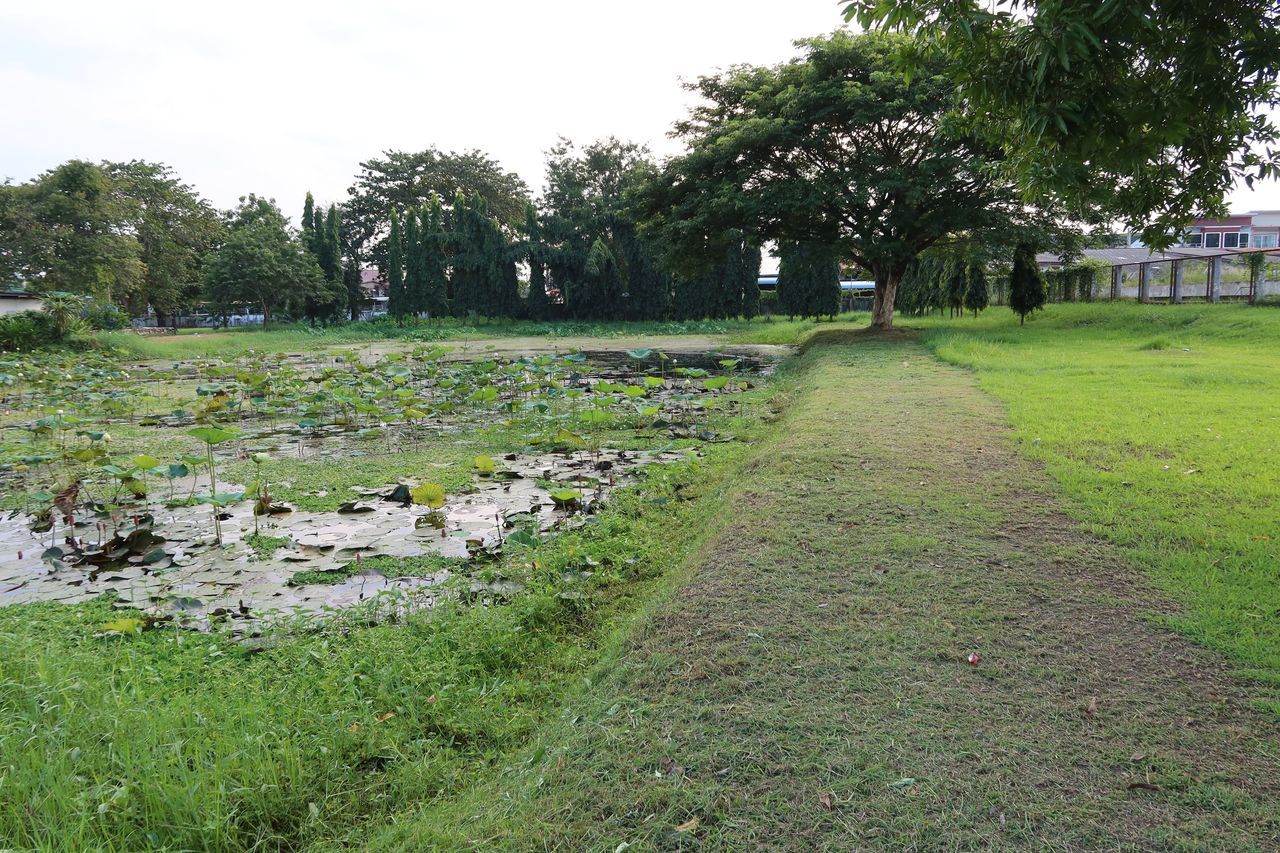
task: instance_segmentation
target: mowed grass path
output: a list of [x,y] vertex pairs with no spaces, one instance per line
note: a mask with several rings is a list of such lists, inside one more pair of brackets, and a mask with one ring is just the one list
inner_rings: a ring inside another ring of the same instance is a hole
[[794,396],[773,439],[761,445],[703,549],[602,680],[566,710],[528,757],[462,801],[407,814],[360,841],[377,849],[484,847],[488,849],[835,849],[1076,848],[1273,849],[1280,844],[1280,723],[1250,706],[1250,691],[1226,673],[1222,658],[1142,616],[1176,611],[1147,580],[1060,511],[1053,481],[1017,451],[999,401],[982,391],[970,372],[938,362],[909,336],[888,340],[830,332],[800,360]]
[[1044,466],[1060,484],[1068,511],[1092,532],[1116,544],[1184,609],[1167,617],[1179,630],[1233,657],[1244,672],[1259,681],[1258,702],[1280,713],[1276,687],[1280,687],[1280,310],[1239,305],[1152,306],[1099,304],[1055,306],[1021,328],[1006,310],[993,310],[980,318],[928,324],[924,343],[945,361],[974,369],[979,385],[1004,401],[1019,449]]

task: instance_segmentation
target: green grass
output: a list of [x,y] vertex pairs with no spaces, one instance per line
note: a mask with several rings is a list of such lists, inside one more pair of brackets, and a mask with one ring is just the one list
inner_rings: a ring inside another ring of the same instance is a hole
[[[290,849],[340,835],[426,800],[451,798],[519,750],[580,683],[637,608],[697,544],[719,504],[721,487],[738,472],[748,445],[737,442],[711,445],[704,459],[655,468],[635,486],[619,489],[608,506],[582,528],[565,532],[532,550],[513,549],[501,561],[478,570],[519,580],[525,590],[502,605],[449,603],[378,624],[357,608],[335,619],[311,619],[246,646],[221,633],[193,634],[165,625],[136,634],[100,636],[103,626],[129,615],[100,602],[70,607],[53,603],[0,607],[0,841],[15,849],[192,850]],[[359,477],[357,470],[317,459],[297,468],[312,473],[309,488],[326,481],[335,488]],[[758,418],[725,414],[714,425],[749,440],[762,429]],[[372,560],[365,567],[399,574],[437,570],[440,562]],[[371,480],[403,470],[390,458],[368,463]],[[763,387],[747,395],[759,399],[769,391]]]
[[144,337],[128,332],[99,333],[96,337],[101,345],[117,348],[135,358],[191,358],[214,355],[237,355],[250,351],[265,352],[316,349],[332,346],[389,341],[422,342],[479,340],[508,337],[569,338],[619,338],[694,335],[725,337],[728,342],[747,344],[791,344],[815,324],[811,321],[792,321],[781,318],[763,317],[751,321],[735,320],[665,321],[628,322],[620,321],[570,321],[548,322],[516,321],[472,322],[454,319],[426,321],[401,327],[383,319],[314,328],[303,325],[289,325],[265,330],[245,327],[225,330],[201,330],[174,336]]
[[1278,838],[1275,722],[1250,710],[1246,691],[1222,673],[1221,658],[1141,619],[1158,597],[1138,572],[1062,516],[1052,480],[1016,450],[1000,402],[979,388],[972,373],[937,361],[909,335],[877,337],[837,332],[814,339],[778,403],[780,427],[752,452],[744,474],[728,484],[721,521],[616,652],[601,659],[590,681],[524,750],[456,798],[425,801],[378,825],[332,840],[321,849],[671,850],[1034,849],[1255,849]]
[[905,322],[925,326],[924,344],[945,361],[975,370],[980,386],[1004,400],[1021,447],[1030,457],[1044,463],[1065,492],[1068,509],[1091,531],[1123,547],[1184,610],[1166,618],[1180,630],[1273,679],[1280,676],[1280,584],[1275,576],[1280,550],[1280,312],[1240,305],[1141,306],[1133,304],[1055,305],[1020,328],[1007,310],[993,309],[978,320]]

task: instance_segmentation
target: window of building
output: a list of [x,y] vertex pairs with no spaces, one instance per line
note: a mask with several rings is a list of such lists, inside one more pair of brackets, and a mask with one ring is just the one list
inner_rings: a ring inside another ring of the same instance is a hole
[[1186,237],[1185,245],[1189,247],[1202,247],[1203,235],[1198,233],[1195,234],[1191,234]]
[[1221,245],[1221,234],[1214,232],[1204,234],[1204,248],[1219,248]]
[[1277,248],[1277,234],[1255,234],[1253,237],[1253,245],[1257,248]]
[[1237,233],[1225,233],[1223,236],[1223,248],[1238,248],[1240,243],[1240,235]]

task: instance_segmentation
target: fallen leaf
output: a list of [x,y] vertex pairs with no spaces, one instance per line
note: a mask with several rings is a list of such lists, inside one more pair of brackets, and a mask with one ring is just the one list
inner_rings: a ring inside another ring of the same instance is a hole
[[819,804],[827,811],[831,811],[834,809],[833,794],[830,792],[824,792],[818,796]]
[[1133,782],[1128,784],[1127,789],[1132,790],[1139,789],[1153,791],[1160,791],[1159,786],[1148,782]]
[[378,722],[384,722],[396,716],[395,712],[389,712],[376,716],[375,719]]
[[354,722],[349,726],[349,731],[353,733],[360,731],[362,727],[359,722]]
[[1128,759],[1133,762],[1138,762],[1143,761],[1147,757],[1146,753],[1139,752],[1132,754]]
[[694,816],[675,827],[675,832],[692,832],[698,829],[700,825],[700,820],[698,816]]
[[681,777],[685,774],[685,768],[677,763],[675,760],[669,757],[662,757],[659,762],[660,771],[665,775]]
[[433,694],[426,699],[427,704],[436,704],[438,698]]
[[1098,697],[1092,696],[1083,711],[1084,715],[1091,718],[1095,715],[1098,709]]

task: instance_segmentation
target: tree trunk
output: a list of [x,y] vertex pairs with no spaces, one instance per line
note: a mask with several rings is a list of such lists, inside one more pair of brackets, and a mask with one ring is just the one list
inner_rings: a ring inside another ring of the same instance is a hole
[[893,318],[896,293],[902,274],[902,270],[895,268],[875,268],[873,272],[875,279],[875,286],[871,328],[883,331],[893,329]]

